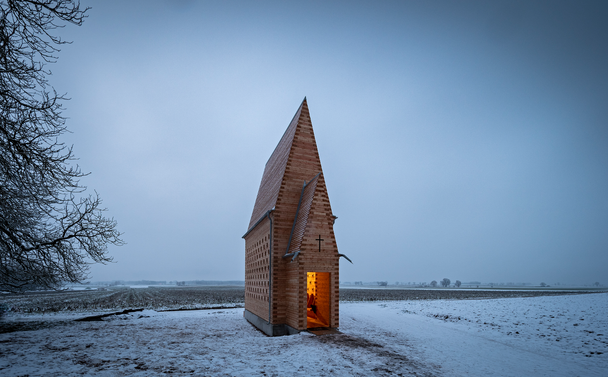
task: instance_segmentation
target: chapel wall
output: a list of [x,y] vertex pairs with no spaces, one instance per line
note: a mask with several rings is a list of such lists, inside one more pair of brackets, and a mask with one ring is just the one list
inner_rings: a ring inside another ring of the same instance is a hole
[[245,237],[245,245],[246,249],[245,258],[245,309],[268,321],[268,311],[269,307],[268,300],[269,286],[268,288],[269,266],[270,236],[270,222],[267,217],[252,231]]
[[307,280],[305,274],[302,274],[297,261],[291,262],[291,258],[287,258],[284,260],[287,280],[285,294],[285,323],[294,328],[300,330],[306,330],[306,320],[305,316],[306,310],[306,306],[302,304],[302,297],[305,299],[306,294],[302,295],[300,287],[303,278],[304,283]]
[[[329,286],[325,292],[329,293],[329,301],[330,312],[328,320],[330,327],[335,328],[339,327],[339,258],[337,245],[333,228],[333,216],[329,202],[323,176],[321,176],[319,180],[311,208],[305,234],[303,238],[301,248],[303,254],[297,258],[301,258],[301,266],[305,276],[307,272],[325,272],[330,273],[329,278]],[[319,236],[324,240],[321,243],[321,252],[319,252],[319,241],[317,240]],[[301,291],[306,292],[306,282],[302,286]]]
[[310,181],[322,170],[319,158],[311,122],[308,111],[303,111],[300,116],[299,123],[294,135],[280,190],[275,208],[275,225],[273,229],[276,248],[273,252],[273,320],[277,323],[286,323],[295,328],[299,328],[300,324],[303,320],[298,312],[302,295],[300,288],[302,277],[293,271],[293,263],[289,263],[290,259],[285,260],[281,257],[286,253],[304,182]]
[[[329,300],[330,314],[328,319],[330,327],[338,327],[339,323],[339,258],[333,228],[333,216],[323,177],[320,177],[313,202],[306,227],[308,235],[303,238],[301,248],[302,252],[292,263],[291,258],[282,258],[287,251],[290,237],[302,191],[303,184],[313,179],[322,169],[306,100],[305,99],[269,161],[274,163],[266,167],[250,223],[257,221],[253,218],[273,204],[272,227],[268,218],[264,220],[246,237],[246,290],[245,305],[246,309],[273,324],[286,324],[298,330],[305,330],[307,325],[306,310],[306,299],[307,271],[329,273],[329,278],[323,288],[324,296]],[[321,253],[318,252],[318,241],[314,240],[320,235],[323,240]],[[272,269],[268,269],[268,257],[271,249]],[[268,277],[271,273],[271,282],[269,288]],[[271,314],[269,319],[269,300]]]

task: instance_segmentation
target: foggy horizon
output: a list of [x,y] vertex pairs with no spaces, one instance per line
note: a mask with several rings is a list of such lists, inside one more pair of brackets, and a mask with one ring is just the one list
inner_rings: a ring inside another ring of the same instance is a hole
[[[522,282],[508,281],[504,282],[498,281],[492,281],[486,282],[475,280],[462,280],[457,278],[453,279],[448,277],[451,281],[450,287],[442,287],[439,282],[444,278],[436,278],[418,282],[406,281],[395,281],[379,280],[363,281],[359,280],[347,281],[340,281],[340,285],[355,285],[360,282],[365,287],[375,286],[382,287],[378,283],[383,281],[388,283],[388,286],[394,287],[405,286],[417,286],[422,285],[428,288],[434,279],[437,283],[437,288],[444,289],[453,288],[455,281],[460,280],[463,286],[461,289],[467,288],[464,285],[468,286],[477,285],[484,287],[490,286],[499,287],[541,287],[542,282],[546,284],[546,287],[556,288],[565,287],[563,288],[574,287],[594,287],[596,282],[558,282],[536,281]],[[229,285],[231,284],[214,284],[217,283],[232,283],[230,282],[246,283],[244,279],[227,280],[221,279],[216,280],[198,279],[193,280],[175,279],[139,279],[135,280],[129,279],[121,279],[101,280],[89,279],[81,285],[93,284],[124,283],[131,283],[144,282],[151,285],[175,285],[172,283],[181,282],[190,283],[197,282],[197,286]],[[605,284],[600,283],[599,288],[605,288]],[[189,287],[194,285],[185,285]]]

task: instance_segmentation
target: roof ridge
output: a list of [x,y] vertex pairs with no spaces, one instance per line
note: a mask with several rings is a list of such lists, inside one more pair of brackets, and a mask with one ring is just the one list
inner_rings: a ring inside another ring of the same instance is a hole
[[308,108],[307,103],[306,97],[305,96],[299,107],[292,118],[288,126],[281,137],[278,142],[266,163],[266,166],[268,163],[272,158],[279,145],[289,130],[296,117],[299,119],[301,115],[301,111],[303,107],[304,104],[306,104],[306,108]]
[[305,123],[306,119],[302,119],[303,111],[309,116],[306,99],[305,97],[286,130],[277,144],[270,157],[266,163],[254,205],[254,207],[249,224],[249,228],[252,228],[258,219],[261,218],[266,211],[275,206],[279,193],[293,146],[294,138],[301,123]]

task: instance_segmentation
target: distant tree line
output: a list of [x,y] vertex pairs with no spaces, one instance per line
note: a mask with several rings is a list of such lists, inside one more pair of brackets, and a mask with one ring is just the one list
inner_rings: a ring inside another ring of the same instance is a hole
[[[439,283],[442,287],[446,288],[450,286],[451,284],[451,280],[448,278],[443,278]],[[456,287],[460,287],[462,284],[463,283],[459,280],[457,280],[454,282],[454,286]],[[437,287],[438,283],[436,280],[432,280],[430,284],[431,287]]]
[[[487,287],[493,288],[496,286],[504,287],[509,286],[515,287],[522,286],[530,286],[551,287],[548,283],[542,282],[538,285],[531,283],[516,283],[512,282],[504,283],[495,283],[491,282],[487,283],[483,283],[479,281],[471,281],[463,283],[459,280],[457,280],[452,283],[451,279],[447,278],[443,278],[441,281],[433,280],[429,283],[425,282],[395,282],[393,286],[416,287],[421,288],[428,287],[432,287],[434,288],[440,286],[446,288],[451,287],[460,288],[463,284],[468,287],[476,286],[478,288],[483,285]],[[376,285],[384,287],[389,285],[387,281],[372,281],[370,282],[357,281],[353,282],[342,282],[339,284],[363,286]],[[592,284],[587,284],[584,286],[592,286],[599,287],[603,285],[599,282],[595,282]],[[558,286],[563,284],[557,283],[553,285]]]

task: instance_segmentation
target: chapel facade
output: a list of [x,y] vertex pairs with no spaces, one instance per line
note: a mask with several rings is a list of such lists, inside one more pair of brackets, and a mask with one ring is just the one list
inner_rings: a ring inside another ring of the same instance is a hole
[[292,334],[311,328],[337,328],[339,324],[339,256],[333,228],[336,217],[332,212],[307,104],[305,98],[266,164],[247,231],[243,237],[245,241],[245,319],[270,336]]

